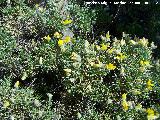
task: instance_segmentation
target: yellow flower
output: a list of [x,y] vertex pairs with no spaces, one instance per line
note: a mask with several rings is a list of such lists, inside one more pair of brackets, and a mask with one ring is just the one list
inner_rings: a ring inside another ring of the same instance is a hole
[[147,88],[150,90],[152,90],[152,88],[154,85],[153,83],[152,85],[152,80],[149,79],[147,82]]
[[101,44],[101,48],[99,49],[103,50],[107,50],[107,46],[108,48],[109,44],[103,44],[105,43]]
[[144,37],[141,39],[140,40],[138,43],[144,46],[147,46],[148,44],[148,39],[145,39]]
[[122,95],[122,100],[125,101],[126,99],[127,94],[125,93],[123,94]]
[[106,63],[106,68],[109,70],[113,70],[117,67],[115,66],[111,63],[107,64]]
[[64,43],[67,43],[71,41],[71,40],[70,36],[66,36],[64,40]]
[[159,116],[160,115],[156,115],[154,110],[150,108],[149,108],[146,110],[147,114],[147,119],[150,120],[154,120],[158,118]]
[[143,67],[144,63],[142,59],[140,62],[140,66],[141,64]]
[[44,39],[48,42],[50,42],[51,38],[48,34],[47,38],[45,35]]
[[147,67],[149,65],[149,61],[144,61],[144,63]]
[[71,71],[71,69],[64,69],[65,72],[70,73]]
[[67,25],[73,22],[71,21],[73,20],[69,20],[67,19],[63,21],[62,20],[62,24]]
[[21,82],[17,81],[14,86],[16,88],[18,88],[20,83]]
[[10,102],[8,101],[4,101],[3,107],[4,106],[6,108],[10,106]]
[[149,64],[150,66],[149,61],[145,61],[141,60],[140,63],[141,66],[149,66]]
[[121,61],[127,57],[121,53],[118,53],[117,57],[114,57],[117,59]]
[[60,33],[56,32],[54,34],[55,39],[56,38],[60,38],[62,35]]
[[106,35],[106,38],[109,39],[110,39],[111,34],[110,36],[109,34],[109,30]]
[[107,46],[103,44],[102,45],[101,50],[107,50]]
[[159,116],[153,115],[147,115],[147,119],[150,120],[156,120],[158,117]]
[[59,40],[58,43],[59,46],[61,46],[65,43],[64,42],[63,40]]
[[128,105],[127,101],[122,101],[122,106],[125,112],[126,111],[127,111],[129,107],[129,103]]

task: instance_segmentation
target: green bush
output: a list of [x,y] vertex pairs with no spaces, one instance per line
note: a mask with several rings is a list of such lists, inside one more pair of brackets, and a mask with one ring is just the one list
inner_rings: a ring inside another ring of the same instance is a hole
[[[120,41],[115,38],[113,42],[111,42],[109,33],[107,33],[105,38],[102,35],[102,42],[99,44],[97,40],[95,43],[91,44],[86,40],[79,37],[76,41],[65,44],[59,44],[61,49],[59,60],[66,74],[67,75],[63,77],[66,90],[68,92],[68,96],[64,96],[65,98],[63,102],[69,106],[71,105],[71,110],[75,109],[78,113],[82,113],[82,117],[88,106],[90,106],[98,111],[98,114],[102,114],[103,118],[106,114],[110,119],[114,119],[115,116],[119,116],[124,119],[134,118],[146,119],[144,110],[155,105],[154,99],[148,100],[153,96],[152,94],[156,87],[157,80],[152,78],[152,74],[151,69],[152,68],[151,57],[152,50],[151,47],[148,47],[148,40],[144,38],[141,39],[135,38],[132,41],[129,36],[123,37]],[[136,105],[141,106],[142,103],[142,109],[139,111],[136,110]],[[76,99],[75,103],[72,101],[69,102],[70,99]],[[124,99],[122,96],[126,95],[127,93],[127,98]],[[76,113],[71,112],[71,113],[76,115]],[[61,74],[64,75],[64,73]]]
[[21,89],[16,86],[17,82],[14,87],[15,88],[11,87],[11,78],[9,77],[7,78],[1,79],[0,88],[1,91],[0,96],[0,103],[1,105],[0,114],[1,112],[0,117],[4,119],[42,119],[50,119],[50,120],[54,117],[56,117],[55,111],[51,109],[51,104],[53,104],[49,101],[41,101],[38,96],[36,96],[35,97],[34,92],[32,89],[28,88]]
[[64,6],[64,14],[60,13],[54,2],[50,0],[43,8],[38,5],[31,7],[23,2],[14,3],[16,7],[11,6],[3,9],[3,22],[0,34],[0,67],[2,75],[1,76],[1,84],[0,88],[2,92],[0,96],[1,110],[0,118],[6,118],[6,119],[12,116],[17,119],[67,119],[79,119],[83,120],[88,119],[110,119],[129,119],[150,120],[154,118],[158,118],[160,110],[159,107],[159,63],[156,64],[152,57],[152,51],[154,47],[154,43],[150,44],[146,38],[137,38],[131,39],[129,35],[123,33],[122,38],[118,38],[111,39],[109,32],[105,35],[101,35],[101,40],[96,40],[90,43],[86,35],[81,32],[79,34],[73,31],[78,28],[86,33],[92,28],[91,21],[94,17],[88,8],[81,8],[75,4],[69,3],[66,8]]

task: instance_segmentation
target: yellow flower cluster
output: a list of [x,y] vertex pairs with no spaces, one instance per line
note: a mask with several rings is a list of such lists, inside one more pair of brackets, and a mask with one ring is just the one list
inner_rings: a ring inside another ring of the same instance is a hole
[[101,50],[107,50],[107,45],[103,44],[101,46]]
[[106,63],[106,68],[109,70],[113,70],[117,67],[113,64],[111,63],[107,64]]
[[159,116],[159,115],[154,113],[156,112],[152,109],[150,108],[149,108],[146,110],[147,114],[147,119],[150,120],[154,120],[160,117]]
[[[55,32],[54,35],[54,37],[59,39],[58,44],[60,46],[61,46],[65,43],[67,43],[71,41],[71,37],[70,36],[66,36],[63,40],[60,39],[62,36],[63,35],[58,32]],[[46,42],[50,42],[51,40],[51,39],[50,35],[46,35],[48,36],[43,37]]]
[[152,85],[152,80],[149,79],[146,84],[147,84],[147,88],[150,90],[152,90],[152,88],[154,85],[153,83]]
[[118,53],[118,54],[115,58],[121,61],[127,57],[122,53]]
[[125,112],[126,110],[127,112],[129,105],[127,102],[128,101],[122,101],[122,106]]
[[127,97],[126,98],[127,94],[125,93],[123,94],[122,95],[122,100],[125,101]]
[[49,35],[44,37],[45,41],[50,42],[51,38]]
[[150,62],[146,60],[146,61],[141,60],[140,63],[141,66],[149,66],[150,64],[148,63]]
[[126,98],[127,94],[125,93],[123,94],[122,95],[122,103],[121,103],[124,111],[127,111],[129,109],[129,105],[127,101],[126,102]]
[[70,36],[66,36],[64,40],[64,43],[69,43],[71,40]]
[[[42,38],[43,39],[47,42],[50,42],[51,40],[51,39],[50,35],[48,35]],[[62,36],[60,33],[56,32],[54,34],[55,39],[56,38],[61,38]]]
[[70,36],[66,36],[63,40],[59,39],[58,41],[58,45],[61,47],[62,46],[66,43],[72,42],[71,41],[71,40]]
[[63,25],[67,25],[73,22],[72,21],[72,20],[67,19],[63,21],[62,22]]
[[63,40],[58,40],[58,44],[59,46],[63,46],[64,42]]
[[102,43],[100,49],[103,50],[107,50],[107,49],[109,45],[109,43],[107,44]]

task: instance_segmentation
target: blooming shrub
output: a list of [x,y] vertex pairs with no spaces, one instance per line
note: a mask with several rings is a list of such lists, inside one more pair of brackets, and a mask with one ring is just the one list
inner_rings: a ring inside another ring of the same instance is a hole
[[[80,103],[84,105],[89,104],[83,108],[84,109],[75,107],[76,110],[78,110],[78,114],[82,113],[81,117],[83,118],[83,115],[87,106],[93,107],[96,110],[104,117],[106,113],[109,119],[113,119],[117,116],[123,119],[127,119],[131,118],[133,119],[142,118],[146,119],[145,116],[147,107],[153,107],[148,103],[155,100],[147,101],[153,95],[151,95],[155,88],[156,81],[152,80],[152,76],[151,69],[153,67],[151,61],[151,49],[148,45],[147,39],[143,38],[143,39],[134,38],[134,40],[131,40],[128,35],[120,40],[117,40],[116,37],[112,43],[110,37],[103,39],[101,43],[97,44],[98,40],[92,44],[85,40],[79,37],[76,42],[72,43],[64,44],[60,46],[61,50],[59,55],[64,69],[65,75],[63,78],[68,94],[74,97],[78,94],[81,98]],[[67,103],[66,98],[68,101],[68,96],[65,96],[64,103]],[[137,105],[141,107],[137,111]]]
[[[10,28],[15,26],[5,27],[7,23],[1,28],[0,37],[0,67],[4,72],[0,79],[2,80],[0,88],[2,92],[0,98],[1,108],[1,118],[33,119],[85,119],[123,119],[150,120],[159,118],[159,76],[159,62],[152,59],[152,51],[154,43],[150,44],[146,38],[136,38],[132,39],[127,35],[123,33],[122,38],[116,39],[118,38],[111,39],[111,36],[109,32],[105,35],[101,35],[101,40],[96,40],[90,43],[83,34],[77,34],[73,31],[76,19],[72,19],[72,16],[56,17],[61,13],[55,13],[51,6],[54,6],[54,3],[50,1],[46,6],[43,12],[42,7],[35,18],[36,27],[32,24],[31,30],[29,34],[31,40],[27,45],[19,43],[19,35],[25,38],[23,32],[14,34]],[[87,26],[90,26],[90,17],[86,15],[88,19],[84,22],[89,22]],[[71,4],[71,15],[74,14],[73,6]],[[80,22],[80,27],[82,30],[85,25]],[[79,8],[75,13],[77,15],[81,13]],[[57,22],[51,21],[53,16],[58,18],[54,20]],[[33,26],[35,27],[35,32],[31,31]],[[87,33],[88,29],[87,27],[83,29]],[[35,12],[35,8],[28,8]],[[20,19],[25,19],[21,15],[19,15]],[[26,13],[24,16],[29,17]],[[43,21],[39,21],[40,17]],[[39,33],[43,28],[43,32]],[[49,11],[49,17],[47,17]],[[86,11],[84,15],[88,13]],[[32,34],[35,36],[30,36]]]

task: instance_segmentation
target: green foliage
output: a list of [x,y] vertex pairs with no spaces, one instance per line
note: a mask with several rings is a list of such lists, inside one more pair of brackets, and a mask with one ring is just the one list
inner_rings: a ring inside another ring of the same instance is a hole
[[[150,59],[151,61],[151,47],[148,47],[148,42],[145,38],[141,39],[136,38],[132,40],[128,37],[124,37],[120,40],[115,39],[114,43],[110,43],[110,40],[102,36],[102,41],[99,45],[95,43],[91,44],[86,40],[80,38],[76,41],[78,42],[65,44],[61,48],[60,56],[59,58],[62,65],[66,74],[63,78],[66,89],[70,97],[66,96],[65,95],[64,104],[69,104],[76,106],[74,111],[78,111],[83,114],[87,106],[93,105],[99,113],[104,117],[106,113],[110,114],[109,118],[113,120],[116,115],[123,115],[123,119],[134,118],[138,118],[136,117],[147,119],[142,115],[146,114],[141,115],[135,110],[135,106],[140,103],[146,102],[152,95],[152,88],[153,84],[147,81],[150,81],[156,84],[156,80],[149,80],[152,79],[150,70],[151,66]],[[128,102],[127,112],[123,111],[123,102],[121,97],[123,93],[127,93],[128,97],[126,102]],[[66,102],[71,99],[75,99],[75,95],[77,100],[80,99],[78,103],[73,104]],[[151,103],[143,103],[142,113],[146,107],[151,107]],[[107,67],[105,66],[110,63],[116,65],[116,69],[114,66]],[[76,104],[82,104],[80,109]],[[113,110],[113,105],[114,107],[117,110]],[[149,101],[151,102],[155,100]]]
[[10,77],[6,77],[8,78],[1,79],[0,88],[1,92],[0,95],[0,103],[1,105],[0,114],[1,112],[0,117],[4,119],[41,119],[52,119],[54,115],[55,117],[55,113],[52,109],[51,111],[51,103],[47,101],[41,101],[38,96],[35,96],[33,90],[29,88],[20,89],[18,88],[12,88],[10,83],[11,81]]
[[[85,33],[90,31],[92,27],[91,21],[95,19],[94,13],[89,8],[81,7],[74,3],[64,3],[69,5],[63,6],[63,1],[55,3],[57,2],[50,0],[43,6],[39,5],[30,7],[29,4],[22,2],[15,2],[14,6],[3,8],[3,20],[2,27],[0,30],[0,73],[4,73],[0,77],[1,82],[0,89],[2,91],[0,95],[1,112],[0,117],[6,119],[13,117],[16,119],[45,119],[49,120],[54,119],[81,119],[79,120],[91,119],[95,120],[100,119],[134,119],[145,120],[151,117],[158,118],[160,110],[158,101],[159,97],[159,62],[155,62],[152,58],[152,51],[155,47],[153,43],[151,44],[144,37],[140,39],[136,37],[133,39],[124,32],[120,40],[116,38],[112,39],[109,33],[101,35],[101,40],[96,40],[90,43]],[[76,33],[75,29],[79,29],[84,32]],[[61,8],[63,12],[60,12]]]

